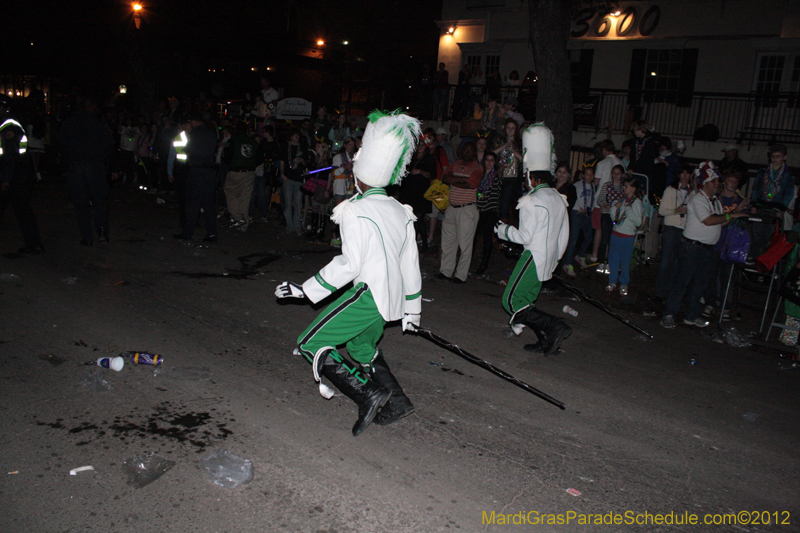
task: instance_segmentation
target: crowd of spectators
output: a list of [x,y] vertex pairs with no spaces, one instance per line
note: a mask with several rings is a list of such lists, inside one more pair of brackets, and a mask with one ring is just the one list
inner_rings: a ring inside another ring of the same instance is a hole
[[[672,328],[682,300],[687,300],[686,324],[703,327],[714,313],[729,317],[721,302],[730,268],[712,250],[726,236],[726,226],[736,219],[773,213],[788,230],[800,212],[794,175],[786,164],[787,147],[777,144],[769,149],[770,164],[758,171],[748,195],[741,192],[751,176],[734,145],[725,146],[721,160],[693,167],[682,160],[684,146],[654,132],[644,121],[633,122],[630,137],[618,149],[609,138],[594,145],[594,157],[575,169],[559,162],[552,185],[567,198],[570,211],[570,240],[559,271],[570,278],[591,273],[607,276],[605,290],[626,297],[630,292],[631,268],[639,260],[660,257],[657,279],[651,293],[664,307],[662,325]],[[359,149],[361,130],[357,120],[342,113],[329,114],[325,106],[315,106],[311,117],[290,124],[273,119],[279,92],[265,78],[253,99],[248,94],[240,106],[221,115],[199,102],[166,100],[149,116],[132,114],[123,109],[100,106],[99,117],[115,140],[107,164],[121,183],[131,182],[150,193],[174,194],[179,204],[179,239],[190,239],[200,213],[204,213],[207,241],[217,241],[217,223],[245,233],[254,222],[278,220],[285,230],[331,246],[341,246],[341,239],[328,218],[333,207],[358,193],[353,176],[353,158]],[[403,184],[387,191],[414,209],[419,246],[423,253],[440,253],[439,279],[460,283],[487,275],[497,242],[492,233],[495,222],[515,223],[517,201],[524,192],[521,133],[525,118],[518,110],[515,95],[501,101],[498,93],[490,91],[487,106],[472,101],[472,130],[453,120],[447,127],[425,128]],[[31,158],[38,177],[43,159],[54,158],[47,149],[57,147],[59,121],[35,111],[26,115]],[[749,224],[753,257],[766,250],[775,224]],[[440,205],[425,198],[435,179],[449,187],[449,202]],[[188,149],[197,143],[202,131],[210,151],[200,165],[198,152]],[[210,177],[201,187],[188,168],[203,168]],[[458,79],[474,82],[481,72],[464,68]],[[515,72],[497,86],[523,86]],[[478,241],[479,264],[472,269],[473,244]],[[449,77],[441,64],[436,80],[445,85]],[[441,220],[440,247],[434,247]],[[68,111],[49,115],[66,119]]]

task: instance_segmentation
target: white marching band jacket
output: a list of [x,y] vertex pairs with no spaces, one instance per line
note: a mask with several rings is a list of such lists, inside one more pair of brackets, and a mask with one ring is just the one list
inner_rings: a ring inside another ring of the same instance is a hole
[[537,276],[540,281],[549,280],[566,250],[569,239],[569,225],[568,206],[566,198],[554,189],[542,183],[520,199],[517,206],[519,213],[519,229],[507,225],[503,236],[508,241],[520,244],[531,253],[536,267]]
[[380,314],[387,322],[401,319],[405,313],[421,314],[421,278],[414,225],[415,218],[412,209],[387,196],[384,188],[374,187],[363,194],[341,203],[334,210],[331,219],[340,226],[343,252],[302,285],[307,298],[316,303],[351,282],[356,284],[363,282],[369,287]]

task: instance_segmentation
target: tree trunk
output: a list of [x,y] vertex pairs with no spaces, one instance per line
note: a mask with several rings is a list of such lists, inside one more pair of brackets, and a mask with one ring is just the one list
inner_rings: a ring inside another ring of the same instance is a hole
[[570,14],[573,2],[566,0],[529,0],[530,12],[530,37],[538,80],[538,95],[536,105],[537,120],[543,122],[554,133],[556,157],[560,161],[569,161],[573,127],[573,106],[569,57],[567,46],[570,29]]

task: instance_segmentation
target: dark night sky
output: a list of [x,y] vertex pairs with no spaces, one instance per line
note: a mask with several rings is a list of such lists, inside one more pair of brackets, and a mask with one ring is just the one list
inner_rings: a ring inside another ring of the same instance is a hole
[[[28,74],[80,84],[89,80],[118,80],[132,77],[131,58],[141,60],[161,81],[172,76],[202,84],[210,82],[200,77],[208,68],[228,66],[231,80],[220,77],[217,81],[234,86],[246,65],[262,66],[291,63],[299,50],[309,47],[319,37],[330,43],[322,70],[335,70],[349,64],[368,71],[387,73],[399,77],[416,75],[422,64],[435,64],[438,32],[435,22],[441,15],[441,1],[351,0],[327,1],[301,0],[145,0],[141,31],[134,30],[131,2],[116,0],[28,0],[5,2],[0,24],[5,46],[0,63],[0,74]],[[346,47],[333,43],[348,39],[351,44]]]

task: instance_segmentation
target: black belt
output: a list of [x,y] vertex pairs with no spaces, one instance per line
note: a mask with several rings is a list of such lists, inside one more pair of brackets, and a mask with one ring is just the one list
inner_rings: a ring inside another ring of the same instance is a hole
[[713,244],[708,244],[700,242],[695,240],[689,239],[684,237],[684,240],[689,243],[695,245],[703,247],[711,248],[715,245]]
[[458,205],[454,205],[452,204],[450,205],[454,208],[460,208],[468,206],[475,205],[476,203],[477,202],[474,202],[470,203]]

